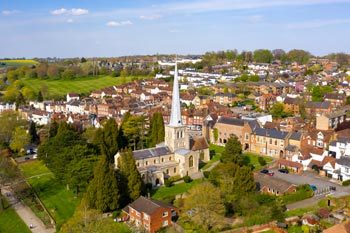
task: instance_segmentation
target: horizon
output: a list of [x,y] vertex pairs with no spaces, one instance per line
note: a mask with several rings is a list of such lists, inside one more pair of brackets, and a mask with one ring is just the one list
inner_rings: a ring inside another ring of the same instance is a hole
[[292,49],[303,49],[316,56],[324,56],[331,53],[343,52],[350,53],[350,47],[346,40],[350,35],[350,30],[344,30],[350,25],[350,18],[347,13],[350,8],[350,0],[270,0],[266,1],[250,0],[245,1],[239,0],[204,0],[178,1],[170,0],[164,1],[156,0],[120,1],[102,0],[97,3],[80,0],[52,2],[40,2],[36,0],[23,1],[16,1],[4,0],[0,10],[0,25],[5,43],[0,50],[0,56],[14,58],[18,57],[35,58],[55,57],[60,58],[140,56],[162,54],[181,54],[185,55],[200,54],[210,51],[229,50],[233,49],[251,51],[258,49],[267,49],[272,50],[278,48],[288,51]]

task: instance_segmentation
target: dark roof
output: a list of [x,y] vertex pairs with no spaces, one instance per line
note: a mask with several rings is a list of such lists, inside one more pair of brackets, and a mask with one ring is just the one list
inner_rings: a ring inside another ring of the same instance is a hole
[[147,158],[156,157],[169,154],[171,153],[168,147],[154,147],[156,148],[152,148],[141,150],[139,150],[133,151],[134,158],[137,159],[135,160]]
[[229,117],[225,117],[223,116],[218,119],[217,123],[227,124],[231,125],[244,126],[244,120],[237,118]]
[[304,107],[309,108],[325,109],[328,109],[330,106],[330,102],[318,102],[308,101],[307,103],[306,101],[306,106]]
[[298,104],[299,102],[299,98],[294,98],[286,97],[284,101],[285,104]]
[[191,144],[194,145],[191,148],[192,151],[201,150],[209,148],[209,146],[207,140],[206,141],[205,137],[195,137],[192,142]]
[[329,99],[339,100],[343,100],[345,98],[345,94],[333,93],[326,93],[324,96],[324,98]]
[[301,141],[301,136],[302,136],[301,132],[293,132],[290,137],[290,139],[299,141],[300,139]]
[[336,160],[336,164],[337,163],[341,165],[345,165],[344,166],[350,167],[350,158],[343,156],[342,157]]
[[129,205],[129,209],[130,207],[132,208],[139,212],[141,212],[145,213],[149,215],[152,215],[157,209],[161,207],[164,208],[174,208],[174,207],[168,204],[164,203],[160,201],[149,199],[142,196],[139,197],[139,198],[130,204]]
[[257,182],[260,187],[260,189],[264,187],[268,187],[273,189],[281,193],[283,193],[287,191],[291,186],[295,186],[295,187],[297,186],[289,182],[278,178],[273,176],[268,176],[264,174],[260,174],[256,173],[254,177],[256,182]]
[[288,132],[281,131],[276,129],[270,129],[260,128],[256,128],[254,132],[256,135],[269,137],[279,139],[285,139],[287,137],[288,133]]

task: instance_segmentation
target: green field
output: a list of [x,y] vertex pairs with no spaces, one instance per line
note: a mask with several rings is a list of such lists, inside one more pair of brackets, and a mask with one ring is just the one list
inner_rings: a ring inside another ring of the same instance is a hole
[[13,233],[29,233],[31,232],[26,225],[13,209],[9,207],[7,202],[5,202],[5,207],[6,209],[4,211],[0,212],[0,232]]
[[29,59],[17,60],[13,59],[15,60],[0,60],[0,67],[12,66],[14,67],[25,66],[29,66],[33,65],[38,64],[38,62],[34,60]]
[[152,198],[158,200],[164,201],[166,202],[170,202],[174,200],[176,195],[181,194],[186,192],[194,186],[203,182],[203,180],[201,179],[193,180],[193,181],[189,183],[184,183],[176,184],[170,187],[168,187],[162,186],[157,189],[152,191]]
[[21,79],[21,80],[25,86],[31,89],[37,94],[43,87],[47,88],[49,98],[56,98],[63,97],[70,92],[74,92],[80,94],[89,94],[91,91],[115,85],[119,85],[124,83],[129,82],[135,79],[141,79],[146,77],[133,77],[131,76],[125,77],[97,76],[99,77],[91,77],[77,78],[73,80],[61,80],[63,79],[58,80],[38,79]]
[[245,156],[245,163],[249,165],[253,165],[254,166],[254,170],[258,170],[262,168],[258,160],[259,157],[263,157],[267,164],[273,161],[273,159],[272,158],[267,156],[263,156],[249,152],[247,152],[242,154]]
[[40,198],[55,220],[58,228],[73,215],[76,207],[79,203],[80,199],[75,197],[72,191],[68,190],[55,179],[54,176],[46,166],[40,161],[34,161],[32,162],[24,163],[19,166],[21,170]]

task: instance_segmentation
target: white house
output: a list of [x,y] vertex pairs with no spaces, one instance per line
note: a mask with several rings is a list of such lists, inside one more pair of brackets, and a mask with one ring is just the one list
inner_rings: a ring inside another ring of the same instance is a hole
[[4,111],[13,110],[13,111],[16,110],[16,104],[14,103],[0,103],[0,113]]
[[331,155],[337,159],[339,159],[343,156],[349,156],[350,158],[350,139],[342,139],[342,138],[335,141],[332,141],[329,146],[329,151]]

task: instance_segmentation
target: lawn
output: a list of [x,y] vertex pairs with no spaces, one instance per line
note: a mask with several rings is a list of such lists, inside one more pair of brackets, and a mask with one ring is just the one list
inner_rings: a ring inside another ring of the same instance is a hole
[[0,67],[5,66],[16,66],[14,67],[23,66],[29,66],[33,65],[38,64],[38,62],[34,60],[28,59],[22,59],[20,60],[0,60]]
[[67,189],[56,180],[54,176],[46,166],[40,161],[34,161],[32,162],[24,163],[20,165],[21,170],[26,178],[38,195],[55,220],[57,228],[58,228],[67,220],[73,215],[74,211],[80,200],[79,198],[76,198],[72,191]]
[[269,163],[273,161],[273,159],[272,158],[267,156],[263,156],[249,152],[247,152],[243,154],[245,157],[245,163],[249,165],[253,165],[254,166],[254,170],[258,170],[262,168],[258,160],[259,157],[263,157],[266,163]]
[[6,209],[4,211],[0,212],[0,232],[13,233],[29,233],[31,232],[26,225],[13,209],[9,207],[7,202],[5,202],[5,207]]
[[211,160],[205,164],[202,168],[202,170],[206,170],[208,168],[215,162],[220,160],[222,152],[223,152],[225,148],[223,146],[219,146],[214,144],[210,144],[209,148],[210,152]]
[[145,77],[134,77],[132,76],[124,77],[99,76],[97,77],[90,77],[78,78],[71,80],[61,80],[63,79],[58,80],[40,79],[30,79],[26,78],[21,80],[25,86],[31,89],[37,94],[41,89],[46,88],[48,93],[48,98],[61,98],[65,96],[68,92],[74,92],[80,94],[89,94],[91,91],[115,85],[119,85],[137,79],[147,78]]
[[163,201],[168,202],[172,202],[175,198],[176,195],[181,194],[186,192],[194,186],[199,184],[203,182],[203,180],[201,179],[196,179],[198,180],[193,180],[193,181],[189,183],[185,183],[175,184],[173,186],[169,187],[162,186],[152,191],[152,198],[154,199]]

